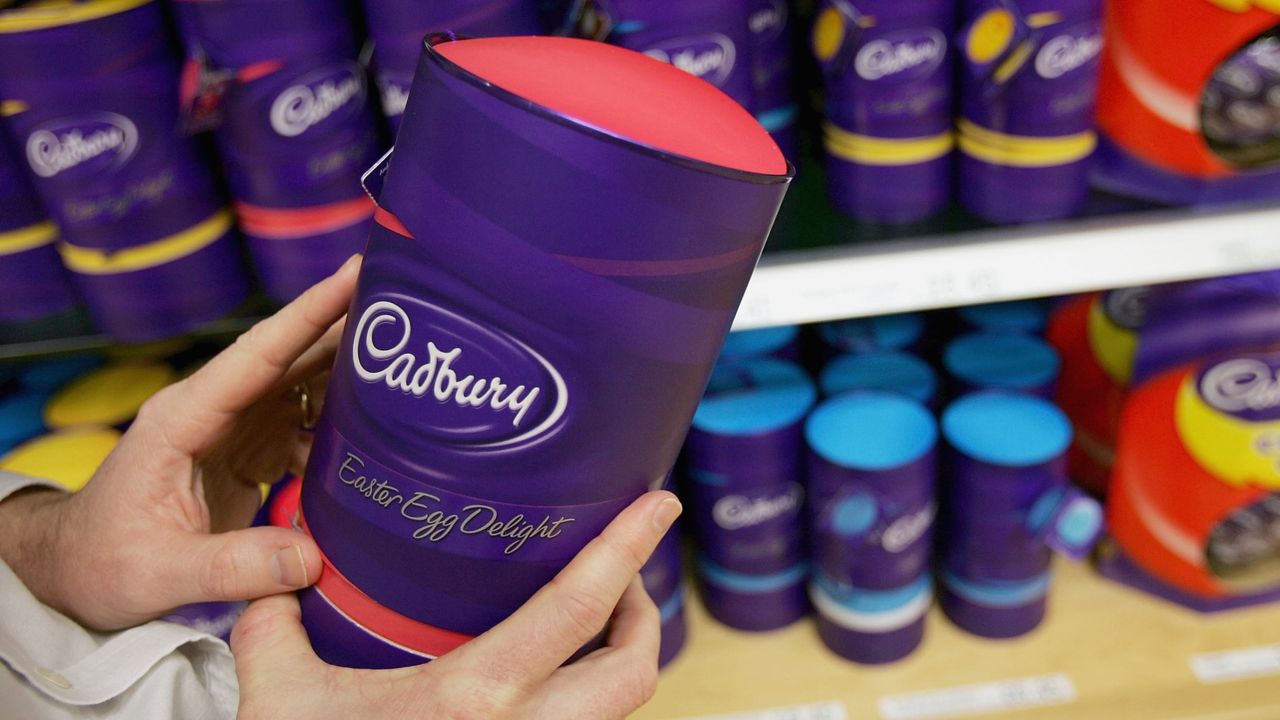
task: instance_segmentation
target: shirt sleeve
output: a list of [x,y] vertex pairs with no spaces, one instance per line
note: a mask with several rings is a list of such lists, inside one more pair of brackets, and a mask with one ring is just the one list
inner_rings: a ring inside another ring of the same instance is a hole
[[[0,706],[4,717],[51,719],[88,718],[130,720],[137,718],[212,720],[231,720],[235,716],[239,698],[233,659],[226,644],[211,635],[172,623],[157,621],[115,633],[93,633],[38,601],[4,562],[0,561]],[[57,487],[46,481],[0,472],[0,501],[18,490],[35,485]]]

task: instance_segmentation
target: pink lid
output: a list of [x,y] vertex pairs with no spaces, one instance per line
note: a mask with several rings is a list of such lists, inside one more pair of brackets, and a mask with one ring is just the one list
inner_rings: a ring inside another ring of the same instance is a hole
[[456,65],[498,87],[592,127],[660,151],[727,168],[757,174],[786,175],[787,163],[776,144],[750,113],[714,86],[684,71],[644,55],[602,43],[569,38],[532,36],[469,39],[432,45],[434,50]]

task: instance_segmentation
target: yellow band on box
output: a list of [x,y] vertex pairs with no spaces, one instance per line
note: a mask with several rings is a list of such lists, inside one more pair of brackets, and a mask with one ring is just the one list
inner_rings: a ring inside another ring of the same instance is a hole
[[30,3],[20,8],[0,12],[0,34],[33,31],[62,26],[93,20],[128,11],[150,3],[156,0],[95,0],[91,2],[72,0],[43,0],[38,2]]
[[50,244],[56,241],[58,237],[57,227],[52,222],[43,222],[6,232],[0,233],[0,256],[13,254],[26,251]]
[[75,246],[64,242],[59,246],[65,265],[73,271],[84,274],[115,274],[154,267],[183,258],[209,246],[230,231],[233,223],[232,214],[227,210],[221,210],[199,224],[173,235],[148,243],[112,252]]
[[13,116],[24,112],[29,108],[27,104],[21,101],[15,100],[0,101],[0,117],[4,117]]
[[925,162],[945,156],[954,146],[954,135],[949,131],[934,136],[896,139],[875,137],[848,132],[828,122],[824,127],[825,147],[830,154],[838,158],[867,165],[907,165]]
[[1138,345],[1138,334],[1134,331],[1117,325],[1107,316],[1103,308],[1103,296],[1097,296],[1090,305],[1087,318],[1087,336],[1089,345],[1099,364],[1111,379],[1121,386],[1127,386],[1132,376]]
[[167,365],[159,363],[121,363],[107,366],[91,372],[73,381],[53,396],[46,405],[43,414],[46,426],[54,430],[89,425],[115,426],[132,420],[146,400],[161,389],[177,380],[176,372]]
[[76,492],[83,488],[116,445],[122,435],[119,431],[109,428],[83,428],[52,433],[35,438],[14,448],[0,458],[0,470],[8,471],[50,480],[63,486],[71,492]]
[[1280,489],[1280,420],[1267,422],[1248,422],[1211,407],[1201,396],[1196,387],[1196,376],[1193,372],[1181,385],[1175,408],[1176,429],[1184,445],[1197,463],[1226,483],[1239,487],[1250,486]]
[[960,150],[969,156],[994,164],[1018,167],[1046,167],[1071,163],[1087,158],[1095,149],[1097,142],[1096,134],[1092,131],[1065,136],[1047,137],[1020,136],[997,132],[977,125],[963,118],[958,121]]
[[814,24],[812,39],[813,48],[815,56],[819,61],[827,62],[833,59],[845,41],[846,36],[845,17],[837,8],[827,7],[819,15]]

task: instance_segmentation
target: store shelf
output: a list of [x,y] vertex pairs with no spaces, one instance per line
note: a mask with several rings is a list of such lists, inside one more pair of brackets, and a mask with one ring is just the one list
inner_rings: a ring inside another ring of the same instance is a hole
[[[1280,604],[1209,616],[1197,614],[1141,594],[1097,576],[1089,567],[1062,562],[1057,568],[1048,620],[1030,636],[1010,641],[990,641],[963,634],[935,610],[928,623],[924,645],[906,661],[883,667],[858,666],[832,655],[821,645],[811,619],[775,633],[755,635],[732,631],[710,620],[697,600],[690,597],[691,637],[683,653],[663,672],[655,698],[632,717],[636,720],[669,720],[827,703],[844,710],[844,715],[825,714],[818,717],[869,720],[886,717],[881,704],[886,697],[903,706],[903,695],[970,685],[1062,674],[1074,689],[1074,701],[982,716],[1009,720],[1273,720],[1280,717],[1280,674],[1205,684],[1197,679],[1191,659],[1200,654],[1280,644]],[[1280,672],[1280,645],[1251,656],[1259,672]]]
[[1107,203],[1097,211],[1105,214],[1080,220],[1003,229],[925,229],[896,238],[863,240],[854,222],[822,218],[814,234],[827,236],[818,248],[790,249],[792,224],[799,222],[784,211],[775,239],[781,234],[783,248],[766,254],[751,281],[734,324],[735,329],[821,321],[1225,275],[1280,267],[1280,207],[1205,212],[1186,209],[1149,209],[1115,214],[1115,204]]

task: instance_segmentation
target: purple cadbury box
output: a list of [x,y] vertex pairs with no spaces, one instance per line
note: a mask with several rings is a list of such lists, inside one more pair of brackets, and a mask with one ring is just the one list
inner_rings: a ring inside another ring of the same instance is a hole
[[449,31],[463,36],[478,37],[539,34],[543,29],[537,10],[537,0],[487,0],[481,3],[474,0],[363,0],[363,7],[373,45],[376,81],[380,92],[383,111],[394,133],[399,129],[413,77],[420,56],[422,38],[430,33]]
[[795,123],[798,111],[791,92],[789,9],[786,0],[707,0],[679,3],[657,3],[634,0],[597,0],[609,42],[641,52],[678,67],[717,86],[749,111],[771,133],[788,158],[796,158],[797,144]]
[[[662,487],[790,179],[790,170],[767,135],[728,98],[683,73],[605,44],[564,38],[524,37],[459,40],[437,35],[426,43],[379,200],[378,211],[303,486],[302,511],[307,525],[331,564],[372,600],[413,620],[459,633],[478,635],[505,617],[550,579],[621,510],[646,489]],[[706,129],[689,141],[684,117],[715,118],[716,134],[741,137],[716,149]],[[581,107],[581,83],[597,83],[618,102]],[[633,107],[659,100],[678,106],[639,123]],[[685,156],[671,146],[733,159],[740,170]],[[518,95],[531,72],[539,83],[540,103]],[[303,615],[314,640],[330,630]],[[486,73],[484,78],[450,58],[459,55]]]
[[1076,559],[1084,557],[1103,529],[1100,505],[1068,484],[1064,454],[1071,441],[1072,429],[1064,414],[1045,399],[1019,393],[986,391],[968,395],[954,402],[943,415],[942,426],[949,450],[948,471],[940,521],[940,597],[943,610],[959,627],[977,635],[994,638],[1016,637],[1034,629],[1044,618],[1053,549]]
[[247,293],[231,219],[196,142],[180,137],[178,114],[178,62],[159,3],[146,0],[114,3],[69,4],[55,8],[16,9],[0,12],[0,68],[0,99],[9,107],[6,128],[27,159],[39,198],[62,232],[64,261],[97,326],[120,341],[141,342],[182,333],[231,311]]
[[693,531],[698,542],[698,575],[708,612],[719,621],[744,631],[766,631],[783,627],[803,617],[809,609],[804,585],[807,574],[803,526],[804,476],[803,419],[818,397],[814,384],[799,365],[772,357],[718,363],[695,415],[685,446],[686,469],[691,481]]
[[1094,112],[1102,37],[1101,22],[1102,0],[965,0],[966,29],[962,32],[960,49],[965,67],[961,74],[959,134],[959,198],[964,207],[977,216],[996,223],[1017,223],[1066,217],[1080,212],[1087,197],[1088,163],[1096,144]]
[[369,232],[374,207],[360,186],[360,176],[385,149],[377,136],[377,122],[364,68],[357,62],[358,48],[347,6],[342,0],[184,0],[175,3],[191,55],[209,72],[225,78],[215,139],[256,270],[268,295],[279,303],[287,302],[337,269],[351,255],[362,250]]
[[918,221],[943,209],[950,202],[952,134],[952,55],[949,42],[956,23],[956,3],[939,0],[861,0],[826,0],[814,26],[813,49],[824,74],[826,91],[824,132],[829,194],[834,205],[843,212],[867,222],[902,223]]
[[818,615],[818,631],[826,645],[844,658],[873,665],[898,660],[911,653],[922,641],[926,613],[932,602],[930,567],[934,521],[937,429],[933,416],[922,404],[899,393],[879,390],[856,390],[832,397],[819,405],[806,422],[805,438],[809,448],[809,505],[814,569],[809,591]]
[[13,153],[5,137],[0,137],[0,289],[0,323],[26,323],[73,310],[77,301],[56,249],[57,229],[46,217],[28,184],[27,170]]

